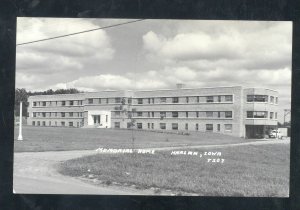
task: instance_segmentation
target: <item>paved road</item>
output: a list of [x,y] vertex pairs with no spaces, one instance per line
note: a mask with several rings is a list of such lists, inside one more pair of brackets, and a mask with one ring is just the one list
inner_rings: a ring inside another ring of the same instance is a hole
[[[124,195],[133,194],[131,195],[140,194],[136,189],[127,189],[119,187],[114,187],[96,186],[79,180],[75,178],[64,176],[56,172],[55,165],[61,161],[63,161],[86,155],[96,154],[96,151],[66,151],[60,152],[37,152],[15,153],[14,158],[14,180],[13,187],[16,193],[29,194],[103,194]],[[151,193],[146,191],[142,194],[149,194]]]
[[[132,195],[141,194],[146,195],[150,195],[154,194],[152,190],[143,190],[143,191],[132,188],[128,188],[115,186],[96,186],[71,177],[64,176],[58,173],[55,168],[55,165],[62,161],[88,155],[96,154],[96,150],[86,150],[82,151],[63,151],[41,152],[34,152],[14,153],[14,182],[13,186],[16,193],[28,194],[102,194],[125,195],[131,194]],[[229,147],[247,145],[279,144],[288,144],[290,140],[270,140],[266,141],[261,141],[232,144],[222,145],[206,145],[198,146],[178,147],[156,148],[151,148],[157,150],[169,150],[193,148],[212,148]]]

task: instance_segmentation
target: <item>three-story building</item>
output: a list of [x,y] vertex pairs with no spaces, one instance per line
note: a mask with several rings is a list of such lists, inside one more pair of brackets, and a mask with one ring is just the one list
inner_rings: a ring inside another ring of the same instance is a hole
[[277,125],[278,92],[270,89],[254,88],[244,88],[240,86],[228,87],[194,88],[183,88],[179,86],[177,89],[154,90],[146,90],[132,91],[128,90],[91,92],[87,93],[56,95],[42,95],[29,97],[28,120],[28,124],[34,126],[54,126],[107,128],[124,129],[134,128],[134,129],[157,130],[194,131],[217,132],[235,136],[252,138],[263,137],[269,129],[274,129]]

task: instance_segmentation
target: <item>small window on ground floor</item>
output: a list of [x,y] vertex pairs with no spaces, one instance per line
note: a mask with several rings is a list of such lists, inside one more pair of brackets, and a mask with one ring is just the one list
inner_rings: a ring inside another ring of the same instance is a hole
[[154,123],[151,123],[151,129],[154,129]]
[[160,129],[161,129],[165,130],[166,128],[166,123],[160,123]]
[[69,127],[73,127],[73,122],[69,122]]
[[120,128],[120,122],[115,122],[114,125],[115,128]]
[[178,123],[172,123],[172,130],[178,130]]
[[142,123],[137,123],[137,127],[138,129],[142,129]]
[[46,122],[44,120],[42,123],[42,126],[46,126]]
[[35,126],[35,121],[32,121],[32,125]]
[[148,123],[148,129],[150,129],[150,123]]
[[61,122],[61,126],[65,126],[65,122]]
[[206,131],[213,131],[213,124],[206,124]]
[[225,131],[230,132],[232,132],[232,124],[225,124]]
[[185,126],[185,130],[188,130],[188,123],[186,123]]
[[217,124],[217,130],[219,133],[220,129],[220,124]]

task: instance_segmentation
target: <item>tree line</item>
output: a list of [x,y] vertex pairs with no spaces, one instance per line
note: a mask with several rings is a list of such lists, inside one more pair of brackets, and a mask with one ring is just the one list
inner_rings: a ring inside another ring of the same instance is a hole
[[23,102],[22,111],[22,116],[27,116],[28,102],[28,98],[29,96],[40,95],[47,95],[66,94],[71,94],[82,93],[82,91],[80,91],[74,88],[66,89],[59,89],[55,90],[49,89],[45,91],[33,91],[35,92],[28,91],[24,88],[17,88],[15,91],[15,104],[14,108],[15,116],[19,116],[20,112],[20,102]]

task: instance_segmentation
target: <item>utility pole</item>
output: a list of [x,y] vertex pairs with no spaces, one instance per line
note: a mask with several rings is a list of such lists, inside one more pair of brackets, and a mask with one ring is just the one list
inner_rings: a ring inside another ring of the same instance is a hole
[[19,135],[17,140],[22,141],[23,140],[22,133],[22,102],[20,102],[20,110],[19,125]]

